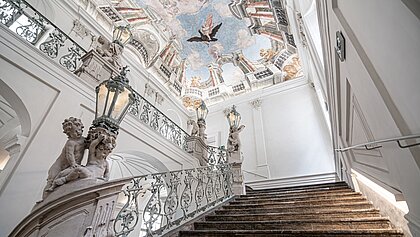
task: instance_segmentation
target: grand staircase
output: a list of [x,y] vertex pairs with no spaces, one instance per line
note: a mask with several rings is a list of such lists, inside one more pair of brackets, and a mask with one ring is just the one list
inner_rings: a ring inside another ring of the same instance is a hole
[[404,236],[402,232],[393,227],[388,218],[380,216],[379,209],[375,209],[369,201],[359,193],[353,191],[343,182],[297,187],[252,191],[247,191],[247,194],[236,197],[233,201],[193,224],[193,230],[179,231],[179,236],[204,236],[208,237],[215,236],[333,236]]

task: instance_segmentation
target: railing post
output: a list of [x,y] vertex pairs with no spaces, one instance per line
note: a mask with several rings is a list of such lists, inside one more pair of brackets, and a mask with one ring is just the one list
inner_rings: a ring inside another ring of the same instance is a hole
[[200,166],[206,166],[208,163],[208,155],[207,146],[202,138],[197,136],[190,136],[186,138],[187,147],[186,151],[196,158],[198,159]]
[[87,53],[81,57],[82,64],[75,72],[76,75],[85,80],[92,83],[92,81],[95,85],[99,82],[110,79],[114,74],[118,74],[118,69],[109,62],[107,61],[94,50],[91,50]]

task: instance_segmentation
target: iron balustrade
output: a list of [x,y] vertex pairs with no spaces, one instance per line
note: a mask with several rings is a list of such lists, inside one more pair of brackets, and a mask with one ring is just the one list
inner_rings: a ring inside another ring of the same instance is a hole
[[137,96],[135,103],[129,108],[129,113],[145,124],[182,149],[186,151],[186,138],[190,135],[164,114],[152,104],[143,97],[137,92],[135,90],[136,98]]
[[[38,46],[40,50],[51,58],[54,59],[61,65],[73,73],[81,64],[81,58],[86,52],[85,50],[44,16],[24,0],[0,0],[0,22],[30,43],[35,46]],[[47,33],[48,33],[48,37],[42,37]],[[43,38],[44,42],[38,42]]]
[[224,146],[218,147],[211,146],[207,146],[208,158],[208,164],[213,165],[226,164],[228,163],[227,156],[227,151]]
[[[114,221],[114,231],[116,237],[126,237],[135,230],[140,222],[140,236],[161,236],[203,212],[228,199],[233,196],[232,188],[233,178],[232,168],[231,164],[219,164],[219,165],[203,167],[198,168],[146,175],[133,178],[130,183],[125,186],[120,195],[119,200],[125,200]],[[146,205],[143,208],[142,203]]]

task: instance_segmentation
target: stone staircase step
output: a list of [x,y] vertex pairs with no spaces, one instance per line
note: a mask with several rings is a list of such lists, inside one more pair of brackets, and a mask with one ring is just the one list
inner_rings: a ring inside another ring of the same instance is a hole
[[403,235],[402,231],[398,230],[323,230],[258,230],[197,230],[193,231],[181,231],[179,235],[181,237],[188,237],[192,236],[199,237],[224,237],[228,236],[243,237],[263,237],[267,236],[274,237],[309,237],[307,236],[316,237],[331,237],[329,236],[338,237],[356,237],[360,236],[367,237],[402,237]]
[[247,214],[252,214],[274,212],[297,212],[304,213],[316,211],[327,210],[341,211],[346,210],[358,210],[362,209],[373,208],[372,204],[368,202],[360,202],[362,203],[342,204],[335,204],[309,205],[296,206],[290,207],[282,206],[278,207],[256,208],[235,208],[235,206],[225,206],[221,209],[216,211],[219,213],[230,214],[238,213]]
[[339,192],[341,193],[331,193],[315,195],[288,195],[284,196],[280,195],[271,196],[246,198],[247,197],[239,197],[235,198],[234,202],[247,202],[273,200],[299,200],[303,199],[312,200],[327,200],[339,197],[362,197],[362,194],[357,192],[347,192],[343,193]]
[[289,196],[310,195],[315,195],[333,193],[341,193],[339,192],[346,193],[350,193],[354,191],[349,188],[336,188],[332,189],[327,189],[323,190],[319,189],[306,191],[304,190],[293,191],[281,192],[258,193],[257,193],[242,195],[238,197],[251,198],[256,197],[260,198],[260,197],[281,196]]
[[252,209],[259,208],[264,209],[268,208],[272,209],[283,208],[306,208],[310,209],[312,208],[337,207],[335,206],[345,207],[349,206],[351,207],[361,205],[365,207],[367,205],[371,205],[370,201],[365,200],[361,200],[363,201],[357,201],[349,203],[334,203],[328,202],[316,203],[312,204],[311,202],[301,201],[303,202],[296,202],[294,203],[290,202],[286,204],[278,203],[270,204],[264,205],[266,204],[235,204],[227,205],[223,206],[223,209]]
[[238,205],[243,206],[247,205],[251,206],[258,205],[263,207],[269,205],[289,205],[294,204],[292,205],[300,204],[298,205],[309,204],[321,204],[326,202],[331,203],[346,203],[359,202],[366,201],[365,197],[360,196],[358,197],[339,197],[331,198],[327,200],[323,199],[309,199],[311,198],[303,199],[288,199],[284,200],[280,199],[271,200],[273,199],[263,200],[258,200],[240,201],[236,201],[236,200],[229,203],[230,206],[234,205]]
[[214,222],[210,221],[202,222],[194,222],[194,230],[274,230],[278,229],[285,230],[320,230],[331,229],[338,230],[357,229],[361,230],[376,229],[391,229],[392,227],[388,219],[381,217],[367,217],[365,218],[342,219],[334,220],[313,219],[307,220],[288,220],[266,221],[222,221]]
[[233,236],[255,237],[278,236],[324,237],[335,236],[391,237],[400,237],[404,236],[402,231],[393,227],[388,218],[381,217],[379,211],[360,193],[354,192],[343,182],[335,183],[273,189],[247,191],[247,194],[236,197],[229,203],[218,209],[213,211],[199,221],[190,225],[195,230],[180,231],[178,236],[204,236],[208,237]]
[[350,218],[373,217],[380,217],[379,210],[375,209],[366,209],[364,210],[356,210],[344,211],[338,212],[329,210],[325,211],[311,212],[301,214],[295,212],[275,213],[253,214],[249,214],[245,215],[237,214],[225,215],[221,214],[216,211],[215,215],[210,215],[205,217],[205,221],[250,221],[255,220],[259,221],[266,220],[276,220],[299,219],[335,219]]
[[349,188],[349,186],[344,182],[337,182],[335,183],[328,183],[311,185],[297,186],[290,187],[276,188],[271,189],[255,190],[247,191],[247,194],[260,193],[274,192],[285,191],[289,191],[306,190],[306,191],[314,189],[334,188],[335,187],[344,187]]

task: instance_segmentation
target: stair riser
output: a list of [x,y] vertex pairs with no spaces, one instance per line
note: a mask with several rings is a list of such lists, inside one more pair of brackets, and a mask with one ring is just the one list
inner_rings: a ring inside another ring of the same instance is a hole
[[366,201],[366,198],[362,197],[357,197],[359,198],[341,198],[326,200],[301,200],[291,201],[293,200],[286,201],[282,200],[268,201],[256,201],[258,200],[245,202],[243,201],[239,202],[235,201],[230,202],[230,205],[260,205],[264,206],[271,205],[294,205],[298,204],[301,205],[305,205],[312,204],[317,205],[325,203],[332,203],[336,204],[341,203],[346,203],[359,202]]
[[318,214],[312,214],[304,215],[292,214],[270,215],[249,216],[243,215],[245,216],[230,216],[226,215],[220,216],[214,215],[216,216],[207,216],[205,221],[268,221],[273,220],[273,221],[294,219],[298,220],[315,219],[327,219],[331,220],[343,218],[350,218],[373,217],[380,217],[380,214],[377,212],[370,213],[363,213],[353,214],[349,213],[337,214],[324,214],[326,215]]
[[304,195],[288,196],[284,197],[280,196],[271,196],[256,198],[255,197],[251,198],[240,197],[236,198],[235,199],[236,202],[243,202],[264,201],[268,201],[272,200],[274,201],[281,200],[279,201],[298,200],[323,200],[327,201],[331,199],[340,198],[342,198],[363,197],[361,194],[357,193],[350,192],[348,193],[334,193],[322,195]]
[[298,223],[300,222],[292,223],[275,223],[271,222],[263,223],[247,223],[243,224],[237,223],[233,224],[217,222],[216,225],[210,222],[202,223],[195,223],[193,227],[197,230],[329,230],[327,229],[336,230],[344,230],[357,229],[361,230],[376,229],[390,229],[391,227],[388,221],[368,221],[364,222],[354,222],[332,223]]
[[310,203],[288,203],[283,205],[279,204],[260,205],[256,204],[254,205],[250,204],[244,205],[228,205],[223,207],[223,209],[257,209],[255,208],[262,209],[268,209],[297,208],[306,208],[310,209],[315,208],[327,208],[342,207],[344,208],[349,207],[351,208],[360,206],[367,207],[372,207],[372,205],[368,202],[356,202],[352,203],[329,203],[315,204],[311,205]]
[[305,213],[309,212],[320,211],[335,210],[339,212],[342,211],[358,210],[363,209],[367,209],[372,208],[372,204],[369,204],[365,205],[359,205],[351,207],[325,207],[311,208],[307,207],[301,208],[281,208],[259,209],[222,209],[217,211],[218,213],[229,214],[244,214],[271,213],[294,212],[299,213]]
[[349,186],[345,183],[336,183],[334,184],[324,184],[309,186],[290,187],[288,189],[287,187],[283,188],[274,189],[258,190],[252,190],[246,192],[248,193],[260,193],[276,191],[290,191],[309,190],[319,189],[328,188],[337,188],[344,187],[349,188]]
[[351,233],[347,234],[337,233],[327,233],[329,232],[321,233],[310,233],[312,234],[304,233],[279,233],[281,232],[275,233],[258,233],[250,231],[250,233],[245,233],[235,234],[223,232],[215,232],[207,231],[204,233],[201,232],[199,233],[192,231],[182,231],[179,236],[182,237],[224,237],[228,236],[243,237],[268,237],[266,236],[275,237],[309,237],[307,236],[314,237],[371,237],[403,237],[403,234],[387,233],[379,233],[375,234],[363,233]]
[[256,198],[265,197],[271,197],[276,196],[281,197],[294,196],[309,195],[313,195],[337,193],[350,193],[353,191],[350,189],[346,188],[342,188],[342,189],[322,190],[318,190],[303,192],[276,192],[260,194],[250,194],[242,195],[239,197],[244,198],[249,198],[258,197]]

